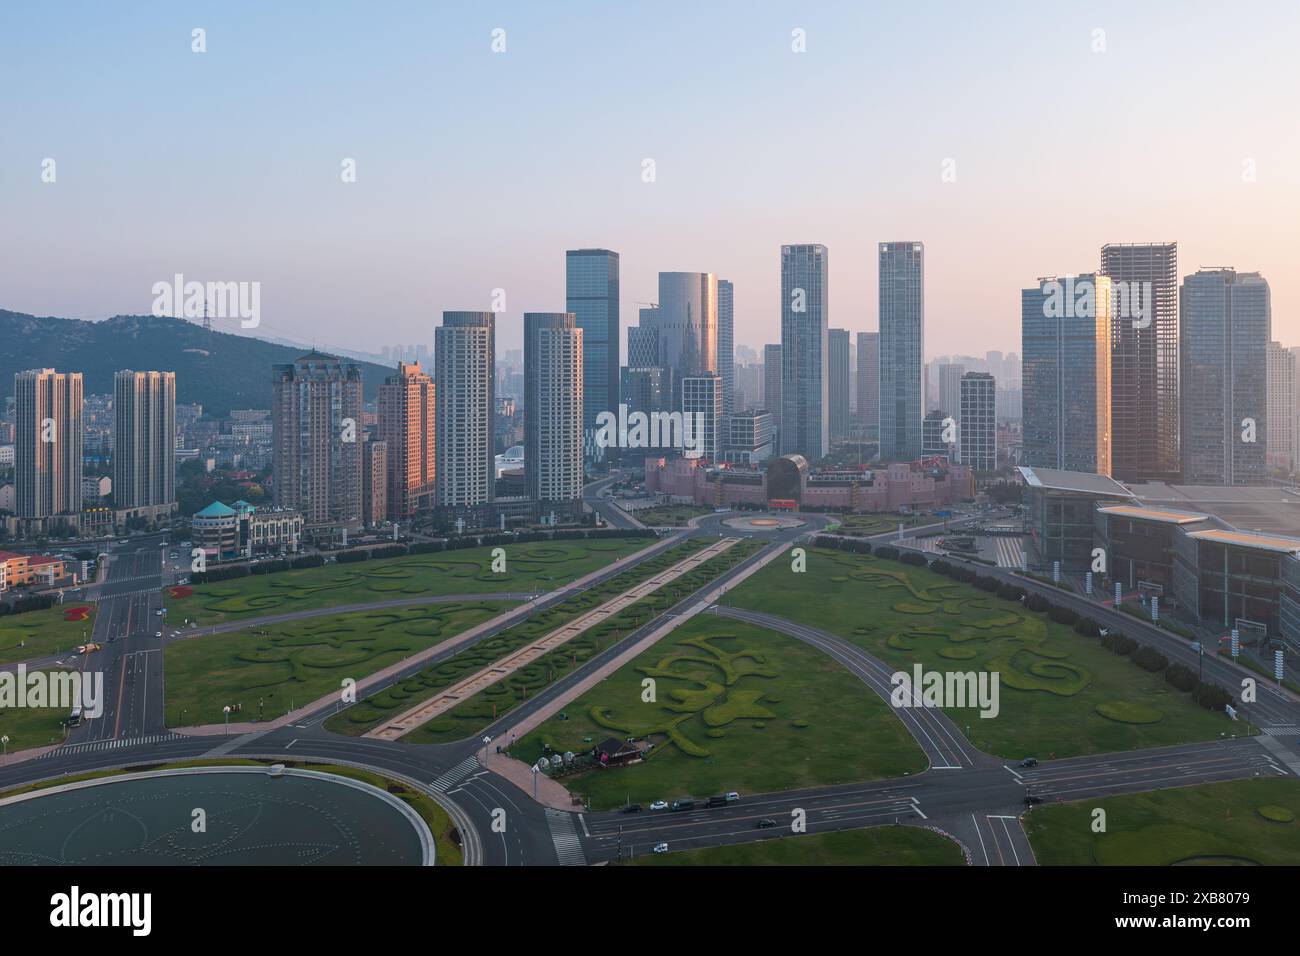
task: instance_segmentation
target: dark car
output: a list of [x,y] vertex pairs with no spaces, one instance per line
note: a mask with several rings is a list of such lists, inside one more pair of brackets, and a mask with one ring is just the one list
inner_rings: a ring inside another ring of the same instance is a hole
[[1039,796],[1030,794],[1026,794],[1023,801],[1026,806],[1031,806],[1043,803],[1043,798]]
[[1035,767],[1038,763],[1037,759],[1033,757],[1025,757],[1020,763],[1020,767]]
[[694,810],[695,806],[695,800],[687,797],[682,799],[674,800],[669,809],[673,812]]
[[725,796],[718,795],[709,797],[707,803],[707,807],[712,808],[725,806],[727,802]]
[[777,821],[771,818],[764,818],[758,820],[756,823],[756,828],[763,829],[777,827]]
[[633,813],[640,812],[642,808],[641,804],[637,803],[629,804],[623,807],[621,812],[626,813]]

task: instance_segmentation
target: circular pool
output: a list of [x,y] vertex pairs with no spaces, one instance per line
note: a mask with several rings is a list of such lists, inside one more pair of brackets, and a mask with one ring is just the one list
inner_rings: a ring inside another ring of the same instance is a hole
[[302,769],[285,769],[276,775],[261,767],[215,767],[166,770],[103,778],[49,788],[0,801],[0,865],[165,866],[428,865],[433,863],[433,839],[423,819],[403,801],[373,786],[338,775]]

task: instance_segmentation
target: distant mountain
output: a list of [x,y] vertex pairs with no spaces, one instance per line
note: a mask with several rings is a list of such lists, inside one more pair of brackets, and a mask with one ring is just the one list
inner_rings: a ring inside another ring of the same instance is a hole
[[[177,379],[177,402],[202,404],[206,413],[222,415],[239,408],[269,408],[271,400],[271,366],[291,362],[306,351],[250,337],[219,332],[208,333],[192,321],[156,316],[118,316],[99,322],[35,316],[0,310],[0,395],[12,395],[13,373],[27,369],[50,367],[60,371],[83,372],[85,394],[111,393],[114,372],[122,369],[175,371]],[[362,370],[366,400],[373,399],[382,380],[394,370],[368,362],[355,362]]]

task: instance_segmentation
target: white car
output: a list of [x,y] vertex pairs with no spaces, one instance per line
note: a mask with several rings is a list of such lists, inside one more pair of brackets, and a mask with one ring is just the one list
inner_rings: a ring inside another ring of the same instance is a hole
[[656,800],[649,805],[649,809],[653,811],[656,810],[664,810],[668,809],[668,803],[664,800]]
[[656,854],[660,854],[667,853],[669,848],[666,842],[657,843],[653,848],[653,852]]
[[156,638],[161,638],[164,636],[163,635],[162,631],[157,631],[155,635]]

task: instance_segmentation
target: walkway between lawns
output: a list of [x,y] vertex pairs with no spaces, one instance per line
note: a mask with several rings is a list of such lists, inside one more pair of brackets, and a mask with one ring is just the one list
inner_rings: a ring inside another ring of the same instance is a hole
[[733,537],[722,539],[633,587],[512,654],[484,668],[431,699],[420,703],[363,736],[394,741],[478,693],[641,600],[670,582],[723,553],[742,539]]

